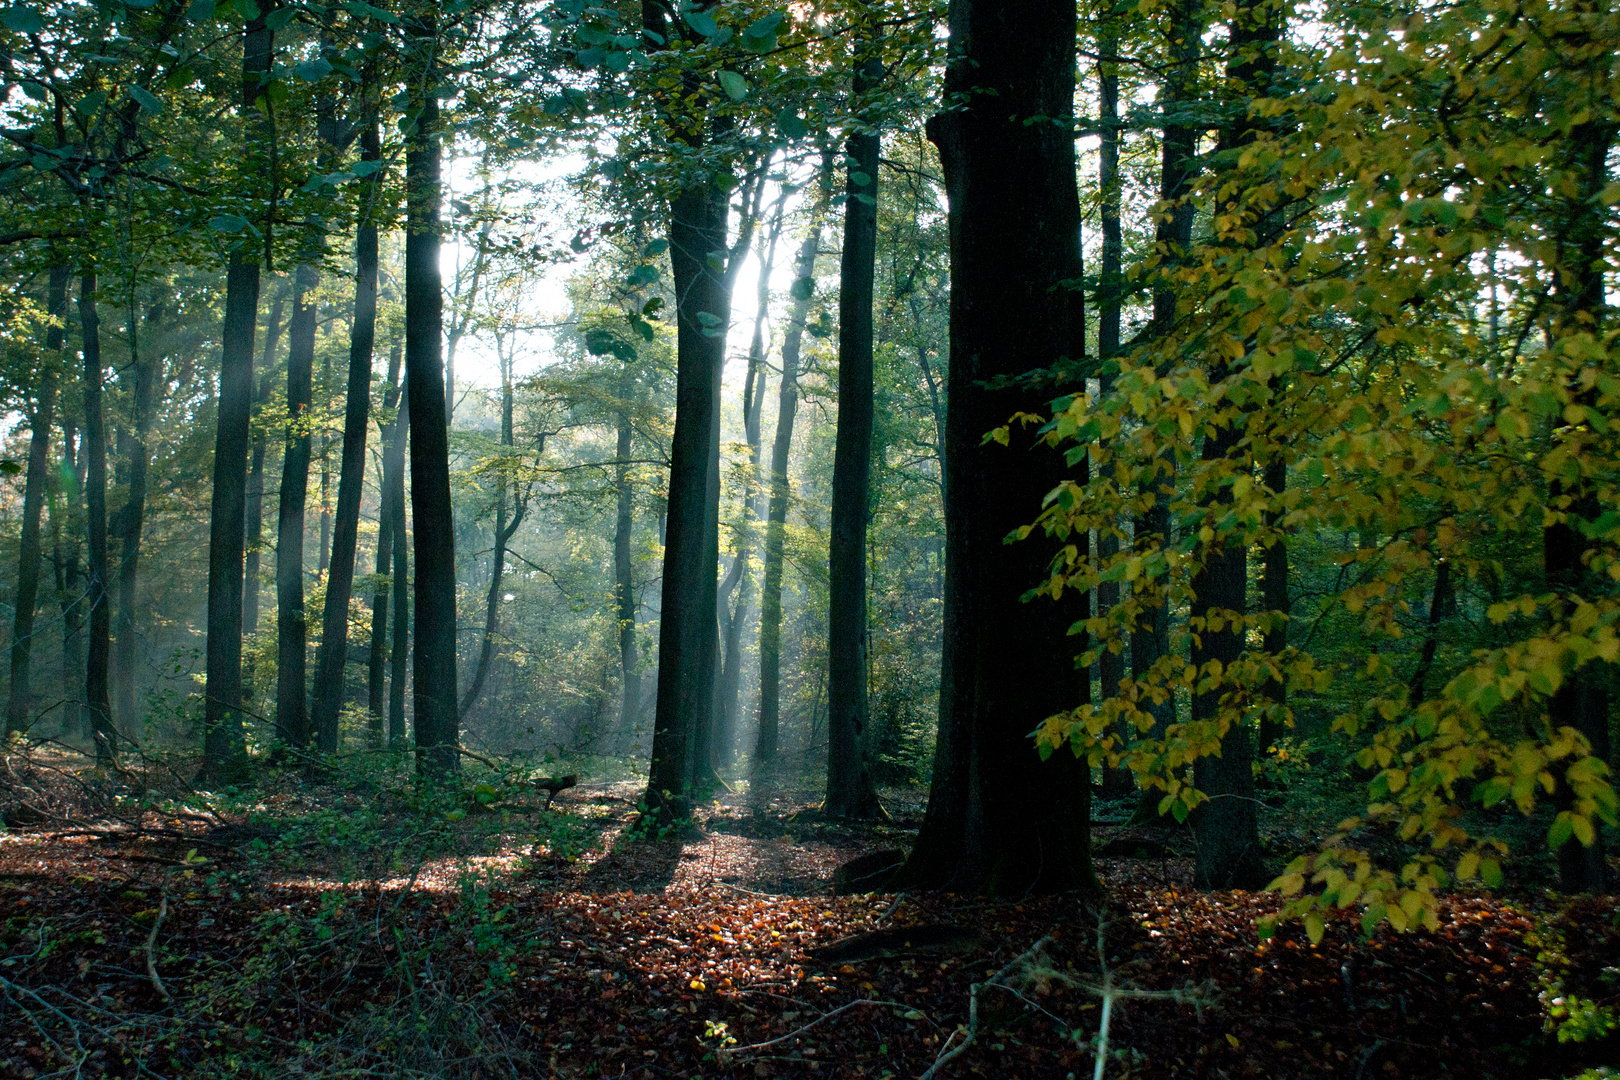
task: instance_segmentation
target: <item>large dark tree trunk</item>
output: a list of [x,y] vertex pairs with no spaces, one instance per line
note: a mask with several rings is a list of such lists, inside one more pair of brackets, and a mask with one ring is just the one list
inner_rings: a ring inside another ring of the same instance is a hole
[[[414,74],[411,91],[419,117],[407,138],[406,320],[405,328],[412,518],[432,525],[414,531],[415,581],[414,721],[420,771],[443,774],[459,769],[454,536],[449,478],[446,400],[442,352],[442,279],[439,259],[440,131],[436,69],[428,46],[418,52],[425,69]],[[430,15],[411,28],[421,42],[436,41],[436,25]]]
[[[115,631],[116,652],[115,679],[116,702],[115,717],[130,730],[135,730],[139,717],[136,701],[136,670],[138,662],[136,600],[140,552],[148,492],[149,456],[148,446],[162,371],[162,359],[155,356],[136,356],[133,365],[133,433],[126,446],[127,499],[117,516],[117,531],[122,545],[118,577],[118,601]],[[153,323],[160,308],[154,308],[147,321]]]
[[[404,414],[402,410],[379,432],[383,446],[383,465],[380,493],[379,523],[375,565],[376,583],[373,596],[368,686],[369,735],[374,746],[383,744],[388,648],[392,566],[395,529],[391,498],[395,470],[402,468],[402,453],[396,457],[395,445],[404,428]],[[390,351],[387,379],[383,407],[390,412],[398,408],[401,395],[400,371],[401,351],[397,344]]]
[[[260,613],[261,557],[263,522],[264,470],[267,445],[266,432],[261,425],[255,425],[252,437],[251,454],[246,497],[246,539],[244,585],[243,630],[245,634],[257,633]],[[254,403],[261,410],[269,398],[272,385],[276,347],[282,330],[282,317],[285,301],[285,292],[279,289],[271,308],[260,366],[260,375]]]
[[29,420],[31,430],[25,481],[19,555],[18,580],[10,661],[10,687],[4,726],[0,728],[0,746],[15,732],[25,732],[31,725],[32,706],[31,665],[41,557],[40,523],[49,479],[49,444],[55,409],[61,355],[64,349],[67,291],[72,272],[66,264],[51,267],[47,288],[47,313],[53,321],[46,334],[45,355],[37,368],[40,382],[34,411]]
[[[354,576],[360,507],[364,486],[366,440],[368,435],[371,374],[377,312],[378,261],[378,231],[375,218],[367,214],[357,230],[355,294],[351,334],[342,453],[332,559],[329,568],[311,717],[320,750],[329,754],[336,751],[347,656],[348,612]],[[379,135],[375,124],[369,124],[363,136],[362,160],[380,161]],[[374,173],[369,197],[374,201],[377,184]]]
[[[253,350],[261,269],[255,253],[240,249],[232,252],[227,272],[225,315],[222,331],[222,359],[210,518],[208,621],[203,779],[211,784],[237,777],[246,766],[241,706],[241,667],[245,513],[245,480],[251,419]],[[251,119],[270,68],[272,39],[262,7],[244,33],[244,86],[243,115]]]
[[[1268,528],[1279,531],[1271,545],[1264,550],[1262,574],[1262,604],[1273,620],[1263,632],[1263,648],[1280,670],[1287,644],[1290,604],[1289,581],[1289,553],[1286,537],[1280,533],[1281,510],[1266,513],[1265,523]],[[1285,728],[1287,697],[1285,679],[1279,678],[1270,681],[1267,687],[1272,709],[1263,715],[1259,724],[1257,751],[1263,761]],[[1279,446],[1273,450],[1274,457],[1265,466],[1263,476],[1266,487],[1280,500],[1286,489],[1286,460]]]
[[[873,386],[873,301],[876,259],[879,134],[867,128],[849,136],[844,232],[840,272],[838,410],[830,521],[828,661],[829,742],[825,815],[834,818],[870,818],[882,815],[866,755],[868,739],[866,545],[870,495],[870,465],[874,415]],[[858,106],[874,91],[881,76],[881,62],[873,55],[858,60],[853,93]]]
[[814,265],[819,251],[822,225],[820,204],[814,209],[810,230],[796,257],[792,298],[782,349],[778,411],[769,478],[770,494],[765,533],[759,640],[760,664],[760,700],[759,725],[752,766],[755,773],[766,773],[773,767],[778,748],[780,707],[782,602],[786,515],[793,496],[788,471],[798,398],[798,368],[803,336],[814,290]]
[[1005,537],[1037,516],[1043,497],[1065,473],[1062,458],[1016,431],[1017,450],[985,441],[985,434],[1062,390],[1052,383],[1045,395],[988,382],[1047,369],[1083,345],[1078,297],[1060,284],[1080,277],[1079,212],[1072,134],[1075,39],[1075,7],[1050,0],[952,0],[946,93],[964,105],[930,120],[929,135],[939,147],[949,202],[952,289],[945,457],[946,595],[939,744],[927,815],[905,875],[1003,895],[1090,885],[1088,769],[1066,752],[1042,762],[1028,734],[1045,718],[1086,700],[1089,686],[1075,671],[1076,639],[1066,635],[1076,613],[1044,599],[1025,605],[1020,596],[1047,579],[1050,550],[1035,539],[1008,546]]
[[109,686],[110,660],[110,613],[106,497],[106,442],[102,404],[103,376],[96,297],[97,277],[93,269],[81,272],[79,300],[82,339],[84,411],[84,447],[86,459],[86,525],[88,574],[89,632],[86,657],[86,698],[98,763],[110,763],[116,756],[116,735],[112,720]]
[[[657,696],[648,805],[661,810],[669,798],[682,804],[668,809],[679,818],[695,777],[694,743],[710,724],[713,707],[717,566],[710,556],[709,536],[718,526],[709,520],[711,444],[718,411],[725,338],[719,331],[729,316],[729,298],[721,273],[707,264],[705,253],[726,248],[728,201],[719,187],[707,185],[680,193],[670,203],[670,243],[678,317],[676,415],[672,444],[667,530],[662,585]],[[706,326],[699,314],[715,321]]]
[[[1209,801],[1197,809],[1192,820],[1198,845],[1194,881],[1202,888],[1253,888],[1263,884],[1267,874],[1260,852],[1253,772],[1253,736],[1237,701],[1222,701],[1241,692],[1222,676],[1211,689],[1192,695],[1191,717],[1194,724],[1225,725],[1218,755],[1200,757],[1193,768],[1196,785]],[[1201,548],[1202,563],[1192,576],[1189,624],[1193,632],[1192,664],[1199,672],[1216,663],[1222,671],[1230,669],[1244,651],[1243,617],[1247,611],[1248,547],[1217,531]],[[1270,81],[1281,26],[1272,7],[1257,0],[1240,5],[1231,21],[1227,85],[1241,93],[1263,94]],[[1234,473],[1252,470],[1242,413],[1229,401],[1220,402],[1224,415],[1205,436],[1202,458],[1206,463],[1224,462]],[[1221,133],[1219,150],[1232,150],[1250,141],[1258,129],[1245,107],[1237,110],[1238,118]],[[1220,484],[1202,502],[1200,515],[1213,529],[1232,497],[1230,484]],[[1233,372],[1220,362],[1210,369],[1210,386],[1220,386]]]
[[[473,678],[460,704],[459,715],[464,718],[476,701],[485,683],[493,660],[495,639],[499,624],[499,608],[505,559],[510,540],[520,526],[526,512],[526,502],[518,501],[511,508],[509,521],[508,498],[509,483],[507,474],[504,470],[498,478],[496,516],[494,530],[490,580],[486,598],[486,614],[479,655]],[[513,411],[514,407],[512,353],[500,357],[502,388],[500,444],[509,452],[514,443]]]
[[[1612,124],[1588,120],[1572,131],[1575,198],[1569,199],[1559,229],[1557,280],[1562,310],[1554,332],[1559,337],[1586,333],[1601,342],[1605,331],[1605,245],[1608,238],[1600,196],[1608,182],[1608,157],[1617,133]],[[1543,530],[1544,572],[1548,588],[1554,592],[1553,618],[1565,623],[1574,613],[1578,600],[1602,590],[1585,562],[1593,543],[1581,525],[1596,521],[1604,509],[1590,479],[1581,476],[1572,483],[1552,482],[1548,504],[1558,517]],[[1554,731],[1571,726],[1588,741],[1593,756],[1607,760],[1611,755],[1607,681],[1596,660],[1569,673],[1548,703],[1548,725]],[[1561,887],[1568,892],[1602,893],[1609,885],[1602,824],[1591,814],[1591,844],[1572,836],[1557,848]],[[1573,377],[1574,401],[1590,408],[1596,404],[1596,393]],[[1562,811],[1578,811],[1574,791],[1561,779],[1557,796]],[[1578,429],[1566,436],[1572,445],[1571,460],[1582,460]]]
[[309,744],[311,737],[306,699],[307,634],[304,585],[305,517],[311,449],[311,416],[314,344],[317,316],[314,292],[317,277],[314,268],[304,263],[297,268],[292,316],[289,322],[288,376],[286,396],[288,416],[279,499],[276,579],[278,648],[276,722],[281,738],[300,748]]

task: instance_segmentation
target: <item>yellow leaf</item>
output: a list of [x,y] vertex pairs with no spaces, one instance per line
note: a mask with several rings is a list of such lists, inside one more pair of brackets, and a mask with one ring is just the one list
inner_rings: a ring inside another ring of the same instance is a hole
[[1315,911],[1305,916],[1304,923],[1307,935],[1312,945],[1319,944],[1324,935],[1325,928],[1322,916]]
[[1240,1040],[1228,1032],[1225,1036],[1226,1041],[1234,1048],[1240,1048]]

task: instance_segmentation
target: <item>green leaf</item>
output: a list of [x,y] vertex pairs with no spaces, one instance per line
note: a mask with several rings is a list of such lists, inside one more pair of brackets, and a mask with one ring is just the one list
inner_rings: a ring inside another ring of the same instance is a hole
[[214,0],[193,0],[186,13],[186,20],[193,22],[205,22],[214,18],[216,11],[216,6]]
[[209,227],[218,232],[234,234],[243,231],[248,225],[248,221],[239,215],[229,214],[220,214],[209,220]]
[[791,298],[800,301],[808,301],[815,292],[815,279],[807,276],[795,280],[791,285],[789,291]]
[[1503,882],[1503,877],[1499,861],[1493,858],[1482,858],[1479,863],[1479,876],[1486,886],[1492,888],[1500,888]]
[[0,473],[10,476],[17,475],[23,471],[23,466],[14,460],[10,459],[0,459]]
[[709,15],[701,11],[688,9],[683,14],[683,18],[694,31],[706,38],[713,38],[718,32],[718,26],[715,20]]
[[735,72],[723,70],[717,73],[717,79],[728,96],[734,101],[742,101],[747,95],[749,87],[745,79]]
[[319,57],[297,64],[293,69],[298,78],[306,82],[313,83],[317,82],[329,75],[333,70],[332,64],[324,58]]
[[16,6],[6,9],[0,16],[0,20],[8,29],[25,34],[36,33],[45,27],[45,23],[40,14],[30,7],[24,6]]
[[1313,946],[1320,943],[1324,935],[1325,929],[1323,917],[1319,912],[1311,912],[1305,916],[1304,923],[1308,939]]
[[130,89],[130,96],[140,107],[144,111],[155,115],[162,112],[164,107],[163,102],[155,95],[143,87],[132,85]]
[[356,177],[366,177],[378,172],[382,167],[383,162],[374,160],[362,160],[351,166],[350,170]]
[[94,117],[103,106],[108,95],[102,91],[97,91],[86,95],[75,104],[75,110],[80,117],[87,119]]
[[290,24],[298,13],[296,7],[288,5],[276,9],[266,16],[265,21],[266,27],[273,32],[281,30]]
[[653,257],[662,254],[669,249],[669,244],[667,240],[660,239],[647,244],[643,251],[643,257]]
[[34,100],[44,102],[49,100],[49,94],[45,87],[38,83],[29,81],[31,82],[23,82],[21,86],[25,95]]
[[808,126],[793,110],[784,110],[776,116],[777,127],[784,137],[792,141],[797,141],[806,137],[808,133]]

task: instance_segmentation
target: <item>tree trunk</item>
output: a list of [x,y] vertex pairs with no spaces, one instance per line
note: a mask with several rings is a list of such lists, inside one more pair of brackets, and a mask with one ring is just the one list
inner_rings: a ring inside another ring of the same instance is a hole
[[136,670],[138,662],[136,600],[139,560],[148,492],[149,456],[148,445],[162,372],[161,358],[137,356],[133,364],[134,384],[133,433],[126,448],[127,499],[117,518],[121,547],[121,557],[118,578],[118,604],[115,637],[117,653],[115,673],[117,706],[113,715],[130,730],[135,730],[139,717],[136,699]]
[[[1280,670],[1288,639],[1287,627],[1291,603],[1289,592],[1289,554],[1286,538],[1278,532],[1272,544],[1264,550],[1262,576],[1262,602],[1264,609],[1272,614],[1273,621],[1263,633],[1263,648]],[[1285,680],[1280,677],[1267,683],[1272,711],[1263,715],[1259,724],[1257,750],[1261,760],[1272,750],[1285,727],[1287,697]],[[1263,475],[1266,487],[1280,500],[1286,488],[1286,461],[1279,446],[1272,451],[1276,456],[1266,464]],[[1267,512],[1265,523],[1269,529],[1280,530],[1281,509]],[[1427,643],[1425,647],[1432,661],[1432,646]],[[1449,579],[1449,563],[1446,569],[1445,576]],[[1434,614],[1431,610],[1431,627]]]
[[[788,188],[784,187],[774,210],[771,228],[760,244],[762,253],[756,293],[756,312],[742,397],[745,436],[750,461],[738,524],[734,534],[734,562],[721,589],[718,614],[721,620],[723,649],[717,707],[716,768],[734,764],[740,703],[742,660],[741,634],[747,619],[752,586],[752,546],[757,522],[762,518],[760,473],[762,444],[761,417],[764,396],[766,347],[764,330],[769,306],[770,282],[783,223],[783,206]],[[736,597],[734,606],[730,599],[734,590]]]
[[40,522],[49,480],[49,442],[55,407],[60,364],[64,350],[67,291],[72,271],[64,264],[51,267],[47,289],[47,313],[53,321],[46,334],[45,353],[38,368],[40,382],[35,410],[30,420],[31,431],[24,490],[14,628],[10,657],[10,687],[4,726],[0,730],[0,745],[4,745],[12,734],[28,731],[33,709],[31,685],[33,637],[41,559]]
[[[1223,676],[1213,676],[1211,689],[1192,695],[1192,724],[1225,725],[1218,755],[1199,757],[1194,768],[1195,785],[1210,800],[1194,811],[1193,826],[1198,845],[1195,861],[1195,884],[1205,889],[1257,888],[1267,879],[1259,844],[1253,772],[1253,739],[1240,702],[1234,701],[1223,711],[1222,699],[1241,692]],[[1192,665],[1202,673],[1211,665],[1227,671],[1244,652],[1243,617],[1247,611],[1248,547],[1218,533],[1202,545],[1202,562],[1190,581],[1189,624],[1193,631]],[[1259,0],[1246,0],[1231,20],[1227,85],[1244,93],[1265,94],[1275,62],[1274,47],[1281,30],[1273,9]],[[1235,474],[1253,469],[1241,414],[1214,426],[1205,436],[1202,458],[1206,462],[1227,462]],[[1242,107],[1238,119],[1221,133],[1219,150],[1232,150],[1250,141],[1259,127]],[[1201,504],[1201,516],[1213,527],[1232,498],[1230,485],[1223,484]],[[1209,372],[1210,387],[1220,387],[1232,373],[1225,363],[1216,363]]]
[[[876,259],[879,133],[864,126],[849,136],[844,230],[840,274],[837,424],[830,525],[828,657],[829,743],[824,814],[831,818],[874,818],[882,815],[867,759],[868,740],[866,547],[870,496],[870,465],[874,415],[873,388],[873,302]],[[873,54],[857,61],[853,98],[858,109],[876,89],[882,74],[881,61]],[[876,51],[873,43],[863,41],[860,51]]]
[[641,692],[636,631],[636,607],[631,546],[634,508],[629,462],[632,451],[632,429],[630,413],[630,396],[634,386],[631,367],[625,365],[620,405],[616,417],[617,431],[615,488],[616,492],[616,517],[614,543],[615,598],[619,637],[622,694],[619,726],[628,747],[640,718]]
[[[445,386],[442,353],[442,280],[439,257],[440,130],[436,67],[424,52],[425,67],[411,89],[418,118],[407,138],[406,355],[412,519],[433,524],[414,531],[416,570],[414,594],[416,646],[413,661],[415,729],[419,771],[440,774],[459,770],[454,536],[449,478]],[[420,41],[436,42],[437,36],[433,15],[418,20],[414,28]]]
[[80,729],[88,735],[87,711],[83,709],[83,665],[80,649],[80,632],[82,628],[82,576],[78,554],[78,536],[83,532],[76,519],[82,485],[79,480],[76,419],[67,416],[67,397],[63,395],[63,438],[59,498],[53,499],[51,507],[54,576],[63,626],[61,662],[62,697],[74,705],[65,712],[78,717]]
[[[1197,62],[1202,31],[1199,6],[1187,0],[1180,0],[1171,12],[1171,65],[1160,88],[1165,119],[1161,141],[1160,201],[1169,206],[1156,225],[1155,243],[1165,264],[1175,263],[1190,245],[1196,207],[1186,200],[1196,176],[1196,130],[1189,124],[1171,119],[1193,102],[1197,83]],[[1175,460],[1167,453],[1154,462],[1154,471],[1138,481],[1143,493],[1153,495],[1154,502],[1133,521],[1133,550],[1143,554],[1156,546],[1169,549],[1173,524],[1168,506],[1175,489]],[[1140,681],[1169,650],[1169,612],[1163,592],[1148,603],[1131,632],[1130,659],[1133,677]],[[1167,333],[1176,316],[1177,296],[1170,288],[1158,283],[1152,294],[1153,322],[1159,333]],[[1175,719],[1176,707],[1172,697],[1149,708],[1156,720],[1149,737],[1160,738]],[[1136,815],[1139,820],[1157,816],[1159,795],[1144,791]],[[1167,583],[1143,576],[1137,584],[1138,591],[1163,590]]]
[[[210,522],[208,621],[203,779],[210,784],[235,779],[245,770],[246,760],[241,708],[241,664],[245,513],[245,480],[251,419],[253,351],[260,276],[257,256],[240,249],[231,253],[227,274],[225,317],[222,332],[222,358]],[[252,117],[270,68],[272,36],[265,22],[266,11],[261,9],[245,29],[243,61],[244,83],[243,116]]]
[[402,748],[407,740],[405,693],[408,676],[411,616],[410,605],[409,551],[404,484],[404,459],[409,433],[408,412],[403,412],[401,420],[397,421],[392,456],[392,480],[385,495],[392,524],[393,542],[393,571],[391,577],[393,600],[393,616],[388,713],[388,737],[390,747]]
[[1021,594],[1046,580],[1050,550],[1038,538],[1007,546],[1006,535],[1035,519],[1044,496],[1067,472],[1061,459],[1017,428],[1017,450],[984,441],[1017,410],[1042,410],[1042,399],[1063,391],[1050,382],[1045,395],[989,382],[1045,369],[1084,346],[1078,297],[1060,284],[1080,277],[1079,208],[1071,127],[1075,63],[1075,8],[1048,0],[953,0],[950,6],[951,59],[946,74],[947,99],[960,94],[964,107],[930,119],[929,136],[940,149],[948,199],[952,283],[945,458],[946,593],[939,742],[928,812],[904,876],[1000,894],[1063,890],[1092,884],[1088,828],[1090,789],[1087,768],[1066,752],[1042,762],[1028,735],[1044,718],[1088,699],[1089,681],[1076,676],[1073,653],[1084,646],[1066,635],[1076,613],[1049,600],[1021,603]]
[[304,586],[305,518],[311,450],[311,414],[316,307],[313,292],[318,276],[312,265],[297,266],[292,316],[289,321],[288,376],[286,398],[288,415],[279,499],[276,581],[278,645],[276,719],[280,738],[301,749],[311,741],[306,698],[307,629]]
[[[483,688],[493,659],[495,638],[499,622],[500,592],[508,543],[522,522],[526,506],[520,502],[513,506],[509,522],[507,505],[508,485],[507,473],[503,471],[499,476],[490,579],[486,597],[486,614],[479,655],[473,678],[460,704],[458,716],[465,718]],[[500,358],[502,385],[501,444],[509,452],[514,443],[512,357],[508,355]]]
[[[1608,155],[1617,135],[1614,125],[1590,120],[1572,130],[1574,197],[1568,199],[1560,225],[1554,278],[1562,309],[1554,331],[1556,337],[1587,335],[1601,343],[1605,330],[1605,243],[1607,235],[1600,194],[1608,184]],[[1580,475],[1572,484],[1554,480],[1549,486],[1549,509],[1558,516],[1543,531],[1544,573],[1548,588],[1556,595],[1552,616],[1566,627],[1581,597],[1603,592],[1603,584],[1594,579],[1584,557],[1594,544],[1581,526],[1597,521],[1604,508],[1589,478]],[[1610,757],[1608,681],[1596,660],[1570,672],[1548,703],[1547,724],[1552,731],[1571,726],[1586,739],[1593,757],[1606,760]],[[1565,891],[1601,894],[1609,885],[1602,823],[1590,814],[1593,837],[1588,846],[1572,836],[1557,848],[1561,888]],[[1574,402],[1593,408],[1597,396],[1578,372],[1571,375]],[[1557,794],[1560,811],[1577,810],[1575,793],[1561,777]],[[1573,461],[1583,460],[1578,429],[1562,437]]]
[[[257,633],[260,611],[261,561],[263,522],[264,469],[268,438],[262,426],[255,425],[252,434],[251,457],[246,496],[246,535],[243,630],[245,634]],[[276,348],[282,329],[282,317],[285,301],[285,291],[278,290],[270,313],[260,367],[261,371],[254,403],[260,410],[268,400],[273,382],[273,372]]]
[[[366,440],[368,436],[371,375],[377,311],[378,263],[378,231],[375,219],[368,214],[358,228],[356,242],[356,278],[334,543],[329,568],[311,717],[321,752],[332,753],[338,748],[338,725],[347,659],[348,612],[355,567],[360,507],[364,486]],[[374,123],[365,129],[362,160],[380,161],[380,142]],[[374,199],[378,183],[374,172],[369,196]]]
[[[402,466],[402,454],[396,460],[395,445],[404,428],[403,411],[399,411],[379,434],[383,445],[383,466],[379,502],[379,522],[375,569],[377,578],[372,604],[371,647],[368,672],[368,690],[369,734],[373,745],[382,745],[384,738],[386,679],[389,633],[389,606],[392,583],[389,577],[392,569],[393,547],[396,541],[391,495],[395,472]],[[398,408],[401,395],[400,371],[401,351],[397,343],[390,351],[388,371],[383,407],[391,413]],[[402,535],[397,542],[404,543]]]
[[86,658],[86,698],[98,764],[110,764],[117,754],[116,735],[112,720],[109,686],[110,638],[110,601],[108,596],[106,436],[103,423],[102,402],[103,376],[96,297],[97,277],[93,269],[81,272],[79,302],[82,336],[84,412],[84,447],[86,455],[86,524],[88,573],[89,633]]
[[[1114,371],[1107,364],[1119,353],[1121,332],[1122,240],[1120,216],[1121,180],[1119,169],[1120,126],[1119,109],[1119,64],[1113,60],[1120,48],[1118,17],[1112,12],[1104,12],[1098,37],[1100,98],[1099,125],[1101,129],[1099,179],[1102,244],[1098,292],[1099,309],[1098,353],[1104,364],[1099,373],[1099,395],[1105,397],[1112,392]],[[1098,660],[1099,691],[1103,702],[1118,696],[1125,669],[1125,652],[1105,647]],[[1101,796],[1112,800],[1128,796],[1135,786],[1129,769],[1117,768],[1104,770]],[[1103,619],[1121,601],[1118,581],[1107,581],[1096,586],[1097,616]],[[1097,550],[1099,565],[1105,565],[1119,553],[1120,536],[1111,529],[1099,529]],[[1131,733],[1122,725],[1119,734],[1128,738]]]
[[782,602],[786,516],[793,495],[788,473],[798,398],[797,375],[803,335],[814,290],[814,266],[820,247],[823,202],[814,209],[809,233],[800,248],[795,261],[793,296],[782,348],[778,414],[771,461],[769,510],[766,523],[759,637],[760,667],[760,699],[759,726],[752,766],[756,775],[766,773],[774,766],[779,739]]

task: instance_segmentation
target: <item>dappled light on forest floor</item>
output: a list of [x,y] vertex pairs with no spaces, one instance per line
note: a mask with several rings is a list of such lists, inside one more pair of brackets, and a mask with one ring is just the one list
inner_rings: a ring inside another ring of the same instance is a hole
[[[0,1052],[7,1073],[34,1078],[83,1064],[83,1075],[344,1075],[381,1068],[393,1075],[465,1077],[918,1077],[963,1040],[977,983],[973,1044],[935,1075],[1050,1078],[1091,1075],[1101,982],[1161,996],[1115,1000],[1107,1076],[1418,1078],[1448,1071],[1483,1077],[1551,1075],[1584,1059],[1546,1062],[1538,992],[1552,979],[1611,965],[1620,937],[1610,918],[1568,921],[1557,971],[1536,959],[1553,938],[1550,901],[1448,897],[1437,933],[1363,935],[1355,919],[1331,919],[1316,946],[1293,924],[1262,944],[1255,920],[1277,908],[1270,895],[1192,892],[1188,860],[1099,858],[1105,895],[991,900],[945,893],[832,897],[829,881],[838,862],[895,842],[897,831],[818,823],[803,796],[741,819],[711,805],[686,835],[636,840],[631,795],[567,794],[544,816],[516,799],[425,839],[402,814],[368,819],[363,834],[306,829],[234,849],[204,840],[221,825],[147,814],[152,831],[50,822],[0,838],[0,912],[5,913],[3,987],[14,1036]],[[343,805],[312,789],[312,804]]]

